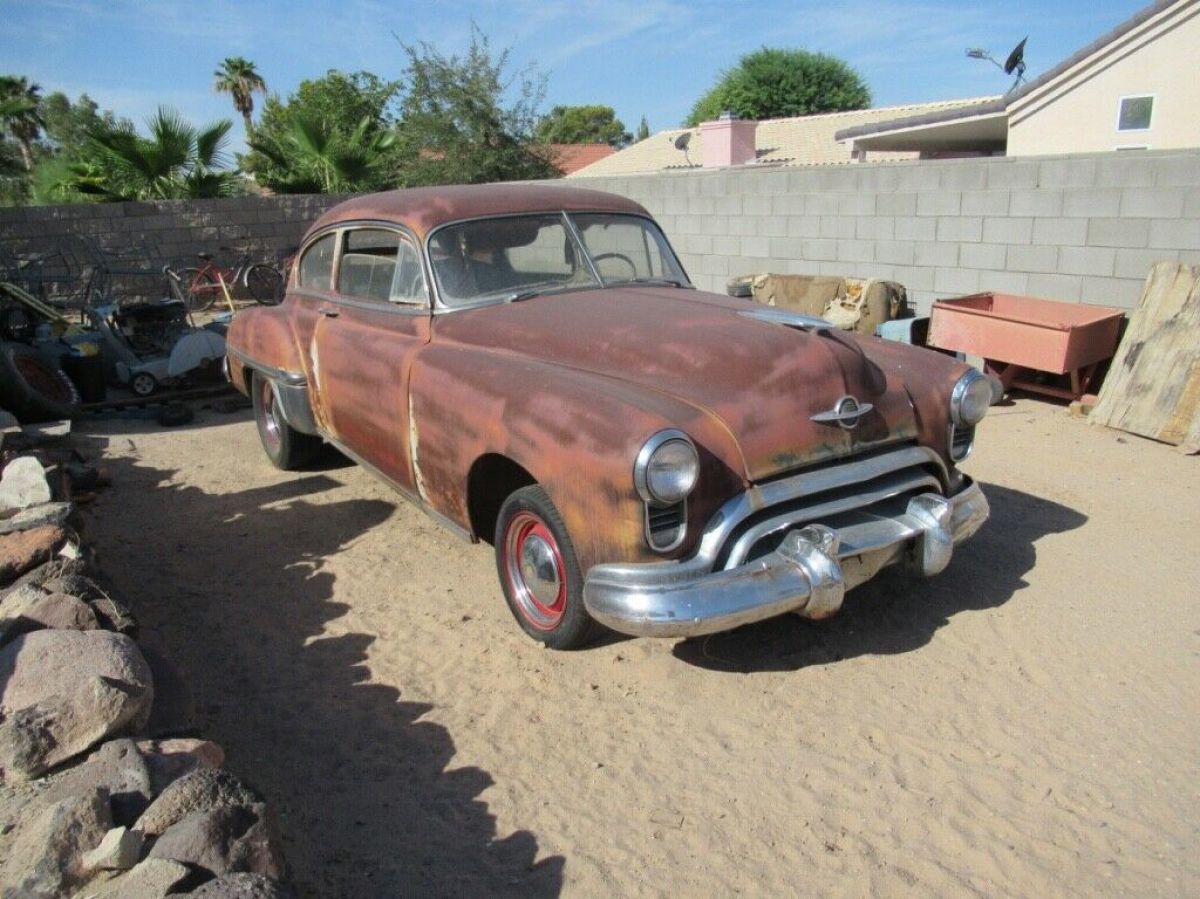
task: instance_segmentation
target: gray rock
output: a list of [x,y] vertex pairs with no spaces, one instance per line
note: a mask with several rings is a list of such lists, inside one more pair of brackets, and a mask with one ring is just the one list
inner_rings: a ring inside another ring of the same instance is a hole
[[[66,559],[60,557],[40,565],[26,572],[0,592],[0,600],[13,590],[25,585],[41,586],[51,579],[59,577],[65,574],[82,574],[86,568],[82,560]],[[71,590],[55,591],[62,592],[75,593]]]
[[211,741],[188,738],[173,738],[174,739],[138,741],[137,747],[149,770],[154,795],[158,795],[169,785],[183,776],[201,767],[220,768],[224,761],[224,752],[219,745]]
[[73,596],[63,593],[47,593],[38,588],[28,586],[7,598],[0,606],[0,628],[4,629],[0,637],[0,647],[22,634],[47,628],[52,629],[95,630],[99,628],[97,616],[87,603]]
[[283,861],[269,823],[265,803],[251,805],[225,805],[188,815],[168,828],[157,840],[148,857],[171,859],[208,872],[216,876],[243,871],[278,878],[283,875]]
[[20,431],[20,424],[17,418],[10,412],[6,410],[0,409],[0,433],[16,430]]
[[202,885],[189,895],[194,899],[296,899],[296,893],[290,886],[262,875],[245,872],[225,875]]
[[0,763],[6,779],[34,778],[108,737],[140,730],[148,719],[153,698],[152,676],[135,643],[125,636],[104,631],[41,630],[18,637],[0,651],[0,713],[8,716],[0,725]]
[[99,788],[106,790],[109,795],[114,824],[132,826],[149,805],[158,791],[155,787],[156,780],[151,764],[134,741],[127,738],[119,738],[104,743],[82,762],[56,775],[40,799],[44,801],[57,801],[70,796],[87,794]]
[[0,519],[0,535],[47,525],[64,525],[75,508],[71,502],[49,502],[18,510],[9,517]]
[[108,830],[97,847],[85,853],[82,857],[82,867],[84,871],[107,870],[126,870],[136,865],[140,857],[144,842],[144,838],[141,832],[121,826]]
[[151,804],[137,822],[136,827],[148,835],[157,836],[189,815],[225,806],[253,806],[262,802],[263,798],[231,773],[223,769],[199,768],[172,782]]
[[3,473],[0,477],[0,513],[12,510],[26,509],[31,506],[50,502],[52,498],[50,486],[47,480],[43,466],[33,456],[22,456],[13,460],[3,469]]
[[86,895],[98,899],[161,899],[191,876],[189,869],[180,863],[158,858],[148,858],[120,876],[113,879],[95,891],[89,889]]
[[83,879],[82,854],[99,843],[111,825],[107,797],[102,791],[95,791],[91,795],[71,797],[46,808],[19,828],[0,874],[0,896],[4,899],[33,899],[59,896]]

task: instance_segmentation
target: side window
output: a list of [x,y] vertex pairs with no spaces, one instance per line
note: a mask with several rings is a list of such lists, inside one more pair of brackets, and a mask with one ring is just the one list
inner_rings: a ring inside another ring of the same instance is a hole
[[413,303],[424,303],[427,298],[424,277],[416,248],[409,240],[396,232],[377,228],[361,228],[346,232],[345,241],[339,264],[338,279],[338,292],[346,296],[382,302]]
[[395,270],[395,275],[390,294],[391,301],[398,303],[424,305],[428,303],[428,293],[419,253],[416,248],[408,239],[401,236]]
[[336,235],[331,234],[323,237],[311,245],[301,259],[298,270],[298,286],[328,291],[332,286],[332,266]]
[[364,229],[347,231],[338,273],[338,292],[346,296],[387,302],[390,297],[391,288],[395,275],[399,236],[394,232],[381,229]]

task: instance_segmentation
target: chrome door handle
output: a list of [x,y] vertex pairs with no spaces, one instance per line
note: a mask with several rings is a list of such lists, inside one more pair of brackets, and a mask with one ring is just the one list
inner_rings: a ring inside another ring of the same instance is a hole
[[321,316],[329,318],[336,318],[340,314],[338,309],[331,307],[321,307],[318,311]]

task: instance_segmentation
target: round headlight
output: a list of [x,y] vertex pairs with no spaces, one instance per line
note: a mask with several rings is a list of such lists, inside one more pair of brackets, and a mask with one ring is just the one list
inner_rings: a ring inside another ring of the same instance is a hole
[[651,437],[643,446],[637,457],[634,470],[634,481],[637,492],[648,503],[667,505],[678,503],[688,496],[695,486],[699,475],[699,463],[698,454],[690,439],[682,432],[674,429],[659,432]]
[[992,381],[980,372],[973,369],[962,376],[954,386],[951,397],[950,412],[953,423],[957,426],[969,427],[975,425],[984,418],[993,398]]

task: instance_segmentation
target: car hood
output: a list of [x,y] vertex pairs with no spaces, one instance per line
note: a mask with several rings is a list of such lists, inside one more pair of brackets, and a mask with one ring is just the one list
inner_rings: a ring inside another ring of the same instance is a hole
[[[805,465],[917,436],[913,405],[898,371],[889,371],[869,357],[868,342],[838,331],[816,332],[744,315],[768,308],[719,295],[677,288],[633,287],[575,291],[437,316],[434,327],[434,341],[453,341],[498,352],[509,352],[665,393],[714,417],[736,441],[747,478],[753,482]],[[832,411],[846,395],[872,407],[853,428],[812,417]]]

